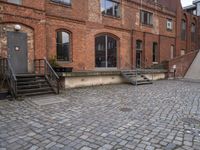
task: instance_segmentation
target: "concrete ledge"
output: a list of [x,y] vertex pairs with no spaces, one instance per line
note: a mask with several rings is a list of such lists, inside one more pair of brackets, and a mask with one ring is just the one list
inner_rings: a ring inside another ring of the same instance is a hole
[[[116,70],[118,71],[96,71],[78,72],[64,73],[63,72],[62,77],[60,73],[62,80],[62,82],[61,80],[62,85],[65,89],[72,88],[85,87],[90,86],[103,85],[112,84],[116,84],[129,83],[122,77],[121,72],[121,70]],[[166,77],[166,71],[164,70],[155,70],[148,69],[150,70],[140,71],[147,77],[150,79],[154,80],[165,79]]]
[[[59,73],[57,74],[61,77],[76,77],[91,76],[104,76],[117,75],[121,75],[121,71],[127,71],[125,70],[113,70],[109,71],[105,70],[106,71],[90,71],[74,72]],[[144,74],[153,74],[166,73],[169,71],[162,69],[138,69],[138,71]]]
[[120,75],[121,73],[121,71],[119,70],[115,70],[117,71],[91,71],[77,72],[71,72],[63,73],[59,74],[59,76],[66,77],[76,77],[91,76],[105,76],[116,75]]
[[73,77],[65,77],[64,82],[64,88],[74,88],[81,87],[94,86],[98,85],[115,84],[126,83],[127,81],[120,75],[108,75],[104,76],[100,75],[102,76],[89,76]]

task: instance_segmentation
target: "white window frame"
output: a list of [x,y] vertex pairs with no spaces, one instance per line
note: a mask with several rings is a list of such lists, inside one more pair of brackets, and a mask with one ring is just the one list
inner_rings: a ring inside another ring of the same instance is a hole
[[167,30],[173,30],[173,21],[171,19],[167,19]]

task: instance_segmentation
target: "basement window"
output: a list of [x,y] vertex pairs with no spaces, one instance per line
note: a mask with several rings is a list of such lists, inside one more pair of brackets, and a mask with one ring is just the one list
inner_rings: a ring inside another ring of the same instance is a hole
[[67,5],[71,5],[71,0],[51,0],[51,1],[62,4]]
[[110,16],[117,17],[119,18],[120,16],[120,4],[119,0],[101,0],[101,10],[102,14]]
[[8,0],[6,1],[14,4],[16,4],[21,5],[22,4],[22,0]]

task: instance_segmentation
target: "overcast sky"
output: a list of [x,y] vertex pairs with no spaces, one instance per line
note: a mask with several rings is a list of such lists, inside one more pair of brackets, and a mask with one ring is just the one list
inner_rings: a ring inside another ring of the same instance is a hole
[[193,0],[181,0],[183,7],[190,5],[191,5]]

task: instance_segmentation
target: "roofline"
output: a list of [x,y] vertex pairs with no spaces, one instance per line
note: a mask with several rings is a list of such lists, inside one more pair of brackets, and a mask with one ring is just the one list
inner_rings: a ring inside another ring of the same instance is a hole
[[190,5],[182,8],[185,10],[195,8],[197,7],[194,5]]

